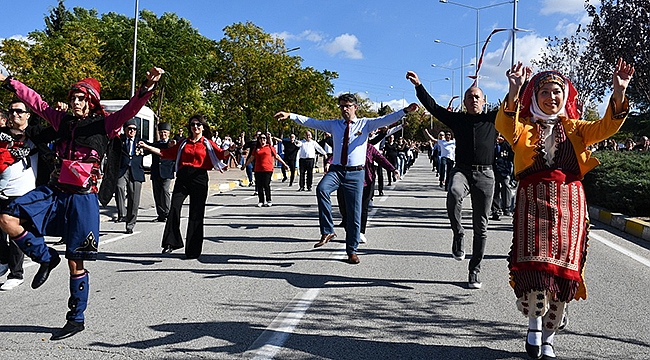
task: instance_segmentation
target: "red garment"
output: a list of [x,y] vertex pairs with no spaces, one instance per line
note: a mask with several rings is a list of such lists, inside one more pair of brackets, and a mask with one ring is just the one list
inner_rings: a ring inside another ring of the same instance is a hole
[[7,149],[1,148],[0,149],[0,173],[5,171],[8,167],[15,163],[16,161],[15,159]]
[[[178,164],[178,169],[188,166],[207,170],[211,170],[213,168],[213,164],[207,152],[207,149],[204,143],[204,137],[202,136],[198,141],[194,142],[188,138],[183,148]],[[176,160],[178,151],[182,141],[179,141],[175,146],[165,149],[160,149],[161,153],[161,158],[169,160]],[[215,143],[208,139],[216,154],[218,159],[225,160],[225,155],[223,150]]]
[[255,162],[253,172],[273,172],[275,163],[275,157],[277,153],[273,147],[269,145],[265,145],[254,150]]
[[517,194],[517,204],[514,216],[514,239],[509,258],[509,267],[514,279],[517,296],[532,290],[549,290],[556,293],[563,302],[575,298],[586,298],[585,294],[577,288],[581,285],[584,287],[583,270],[588,238],[588,222],[587,205],[582,184],[574,174],[566,174],[559,170],[551,170],[534,173],[521,180]]

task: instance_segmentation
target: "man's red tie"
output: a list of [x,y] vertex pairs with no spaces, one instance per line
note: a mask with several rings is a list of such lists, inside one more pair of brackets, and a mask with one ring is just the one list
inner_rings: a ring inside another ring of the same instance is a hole
[[348,155],[349,137],[350,127],[350,121],[347,121],[347,124],[343,140],[342,148],[341,157],[340,161],[342,166],[346,166],[347,165]]

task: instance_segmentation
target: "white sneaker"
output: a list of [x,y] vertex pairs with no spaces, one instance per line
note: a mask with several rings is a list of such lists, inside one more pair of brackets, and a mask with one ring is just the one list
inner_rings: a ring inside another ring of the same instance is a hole
[[7,264],[0,264],[0,277],[6,274],[9,268],[9,265]]
[[366,236],[365,238],[365,234],[361,233],[360,234],[360,241],[358,242],[362,243],[366,243],[367,241]]
[[7,291],[11,290],[20,285],[25,281],[22,279],[11,278],[13,279],[7,279],[7,280],[1,287],[0,285],[0,290]]
[[268,201],[270,202],[268,202],[264,205],[267,207],[271,207],[272,206],[272,202]]
[[257,207],[262,207],[263,206],[263,202],[262,204],[261,202],[257,204]]

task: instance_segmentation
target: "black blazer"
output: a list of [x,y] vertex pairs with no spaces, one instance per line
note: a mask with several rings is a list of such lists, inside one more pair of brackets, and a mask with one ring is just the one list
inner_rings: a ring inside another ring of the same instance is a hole
[[[132,180],[141,182],[145,182],[145,174],[143,165],[144,149],[135,147],[135,154],[132,156],[130,156],[127,148],[127,141],[126,136],[122,135],[121,138],[122,141],[121,152],[120,168],[118,173],[118,177],[122,177],[126,172],[128,168],[131,168]],[[134,140],[135,144],[142,140],[142,139],[136,137]]]
[[[161,159],[157,154],[152,154],[151,175],[151,179],[174,179],[175,160]],[[157,148],[162,149],[168,148],[168,143],[159,141],[149,145]]]

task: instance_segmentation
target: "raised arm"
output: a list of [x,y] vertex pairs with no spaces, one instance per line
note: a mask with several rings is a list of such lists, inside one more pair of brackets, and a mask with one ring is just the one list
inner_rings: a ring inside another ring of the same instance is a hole
[[614,113],[620,112],[623,106],[625,99],[625,93],[631,79],[635,71],[634,67],[630,64],[626,63],[622,58],[619,58],[615,67],[613,75],[613,90],[612,97],[614,109]]
[[520,91],[524,83],[531,77],[532,73],[532,68],[523,66],[522,62],[518,62],[505,72],[509,83],[509,90],[507,100],[506,109],[515,111],[514,107],[519,96]]

